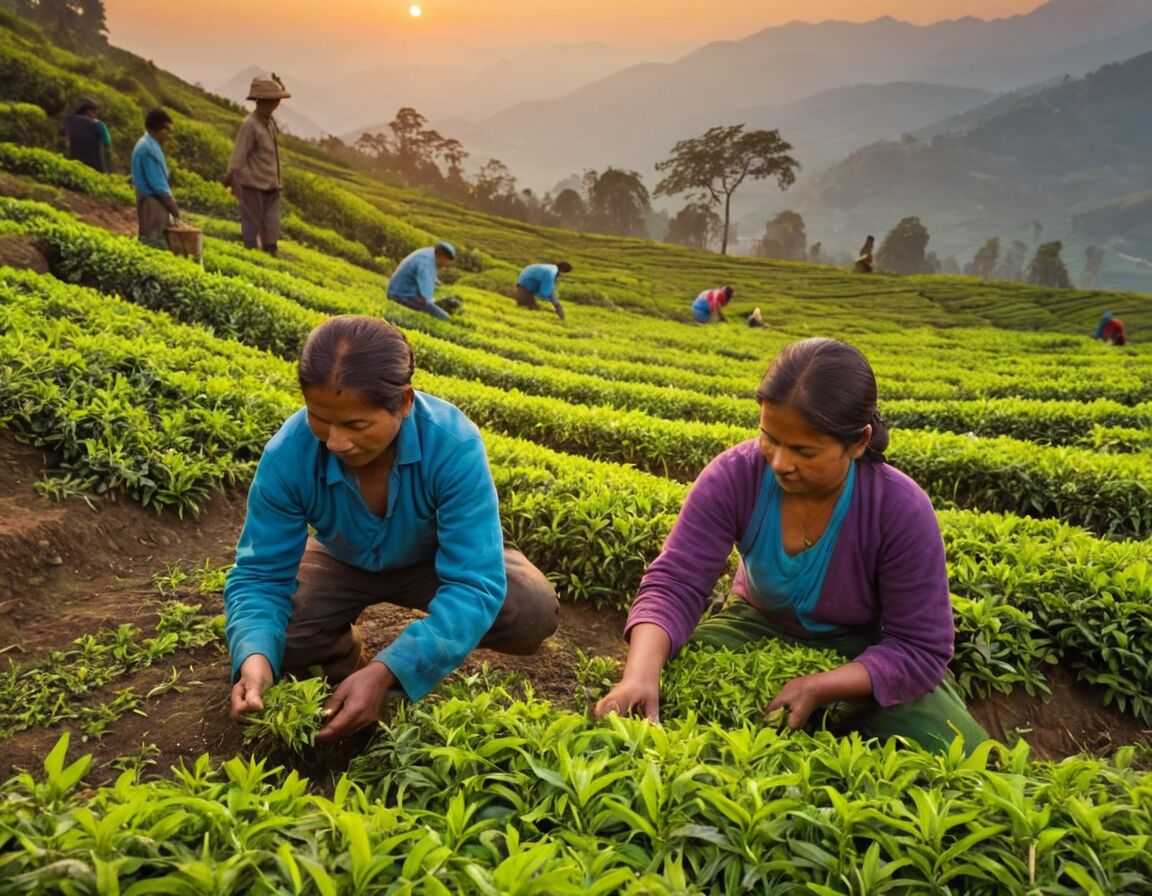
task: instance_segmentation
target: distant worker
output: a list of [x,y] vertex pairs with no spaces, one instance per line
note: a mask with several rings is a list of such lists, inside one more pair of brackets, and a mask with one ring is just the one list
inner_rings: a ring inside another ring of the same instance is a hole
[[245,247],[251,249],[259,248],[271,255],[277,255],[281,205],[281,169],[278,148],[278,126],[273,116],[281,101],[291,96],[273,73],[270,78],[253,78],[247,99],[256,101],[256,108],[248,114],[239,128],[223,184],[232,190],[239,204],[242,239]]
[[696,321],[700,323],[718,322],[724,320],[721,309],[730,301],[734,293],[733,287],[727,286],[703,291],[693,301],[691,307],[692,314]]
[[110,172],[110,155],[111,139],[107,126],[98,117],[97,103],[90,98],[84,97],[79,100],[73,113],[60,125],[60,134],[68,139],[67,158],[78,161],[102,173]]
[[434,301],[434,296],[438,269],[450,266],[456,258],[456,248],[449,242],[439,241],[433,246],[414,251],[402,260],[389,280],[387,287],[387,297],[411,309],[426,312],[443,321],[449,318],[448,312]]
[[859,253],[854,265],[854,271],[862,273],[870,273],[874,271],[874,262],[873,258],[874,244],[874,236],[868,235]]
[[761,311],[759,307],[756,307],[747,317],[746,322],[749,327],[756,328],[764,328],[766,325],[762,317]]
[[559,319],[564,320],[565,314],[558,297],[556,283],[560,275],[571,272],[572,266],[566,260],[553,264],[538,263],[526,266],[519,274],[515,289],[515,298],[519,306],[537,311],[537,299],[550,301]]
[[1096,330],[1095,338],[1108,342],[1116,346],[1122,346],[1126,344],[1126,335],[1123,321],[1115,316],[1113,312],[1109,311],[1103,314]]
[[161,248],[166,248],[165,228],[179,221],[179,210],[171,191],[167,164],[162,147],[172,133],[172,118],[163,108],[155,108],[147,113],[145,120],[146,133],[137,141],[131,156],[131,178],[136,194],[140,241]]

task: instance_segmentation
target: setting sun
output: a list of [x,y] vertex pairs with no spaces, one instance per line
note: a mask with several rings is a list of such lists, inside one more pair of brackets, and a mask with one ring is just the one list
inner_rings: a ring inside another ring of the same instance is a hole
[[420,17],[422,13],[422,8],[418,5],[411,5],[409,8],[409,13],[411,17],[416,18]]

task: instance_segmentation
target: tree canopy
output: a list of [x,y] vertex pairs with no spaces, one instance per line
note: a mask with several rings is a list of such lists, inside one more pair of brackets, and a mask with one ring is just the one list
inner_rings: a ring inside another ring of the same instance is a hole
[[721,254],[726,253],[729,235],[731,196],[746,179],[755,180],[775,176],[781,190],[795,182],[795,171],[800,164],[787,153],[793,148],[781,138],[778,130],[762,130],[745,132],[743,124],[711,128],[699,137],[680,141],[675,144],[670,158],[656,164],[656,171],[667,173],[655,188],[654,195],[659,196],[686,193],[724,206]]
[[646,216],[650,209],[649,193],[638,173],[610,167],[601,174],[593,170],[587,171],[584,176],[588,199],[588,210],[594,229],[602,233],[623,236],[647,237]]
[[0,0],[0,5],[31,21],[40,27],[56,41],[66,47],[98,46],[107,43],[106,15],[103,0]]
[[696,249],[707,250],[721,237],[723,225],[719,215],[706,203],[689,203],[674,216],[669,223],[664,237],[666,241]]
[[877,255],[877,262],[882,270],[906,274],[932,273],[934,266],[930,261],[925,251],[930,238],[927,230],[918,217],[910,216],[901,220],[886,236]]
[[1028,282],[1035,285],[1058,288],[1069,288],[1071,284],[1067,270],[1061,257],[1062,245],[1061,241],[1052,241],[1039,245],[1029,266],[1028,277]]
[[762,257],[787,260],[805,260],[808,254],[805,222],[799,213],[786,209],[778,214],[766,224],[764,235],[761,241],[759,253]]

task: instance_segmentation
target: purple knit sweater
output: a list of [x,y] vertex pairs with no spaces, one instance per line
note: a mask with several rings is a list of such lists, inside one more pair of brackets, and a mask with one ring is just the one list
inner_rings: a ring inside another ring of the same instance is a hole
[[[875,699],[883,706],[907,702],[933,690],[942,680],[954,649],[954,627],[945,563],[945,553],[936,515],[926,494],[910,478],[885,463],[859,462],[854,492],[837,540],[813,617],[828,623],[874,630],[878,641],[855,658],[870,672]],[[646,570],[627,620],[625,635],[638,623],[654,623],[667,631],[674,654],[688,640],[703,614],[709,596],[750,522],[767,465],[755,438],[727,450],[708,464],[692,487],[661,553]],[[745,587],[742,565],[732,589],[743,596]],[[797,620],[771,617],[775,624],[795,631]]]

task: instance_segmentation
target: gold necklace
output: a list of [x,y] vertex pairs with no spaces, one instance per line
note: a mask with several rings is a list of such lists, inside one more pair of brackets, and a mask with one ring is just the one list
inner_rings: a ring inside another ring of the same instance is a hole
[[813,547],[816,542],[808,537],[807,530],[829,505],[839,497],[843,487],[843,482],[831,496],[820,504],[815,512],[809,517],[807,521],[801,523],[802,535],[802,545],[805,550]]

